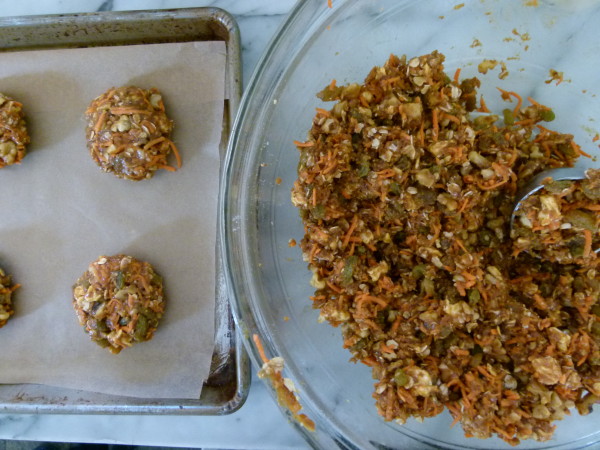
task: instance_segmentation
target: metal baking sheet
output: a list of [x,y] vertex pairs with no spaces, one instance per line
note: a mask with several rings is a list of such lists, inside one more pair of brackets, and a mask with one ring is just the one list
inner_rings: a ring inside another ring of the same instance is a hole
[[[233,16],[218,8],[186,8],[184,9],[91,13],[0,18],[0,52],[120,45],[138,45],[173,42],[224,41],[227,49],[223,129],[220,151],[223,158],[233,121],[241,96],[241,67],[239,30]],[[115,396],[83,391],[28,384],[0,384],[0,412],[9,413],[156,414],[224,415],[237,410],[245,402],[250,384],[249,362],[240,337],[236,330],[226,292],[221,259],[217,251],[215,306],[215,347],[209,376],[205,382],[199,399],[147,399]],[[217,235],[217,250],[221,236]]]

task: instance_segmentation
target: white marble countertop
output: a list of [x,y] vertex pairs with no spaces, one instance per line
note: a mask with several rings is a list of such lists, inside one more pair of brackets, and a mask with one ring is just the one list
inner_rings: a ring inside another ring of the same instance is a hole
[[[81,415],[22,415],[0,414],[0,439],[17,440],[141,445],[225,449],[303,449],[309,447],[282,415],[261,381],[254,377],[247,401],[240,410],[230,415],[217,417],[191,416]],[[0,0],[0,16],[89,12],[101,10],[124,10],[157,9],[212,6],[227,10],[235,17],[241,32],[242,44],[243,80],[248,81],[257,62],[276,29],[295,2],[294,0],[217,0],[211,1],[189,0]]]

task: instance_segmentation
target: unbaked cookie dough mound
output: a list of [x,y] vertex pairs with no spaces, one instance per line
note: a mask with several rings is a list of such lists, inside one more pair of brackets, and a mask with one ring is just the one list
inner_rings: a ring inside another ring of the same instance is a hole
[[20,286],[17,284],[13,284],[11,276],[6,274],[2,268],[0,268],[0,328],[3,327],[14,313],[12,302],[12,293]]
[[5,95],[0,93],[0,168],[20,163],[26,153],[26,147],[30,140],[27,130],[25,119],[21,103]]
[[115,353],[136,343],[151,340],[165,309],[162,277],[157,274],[149,263],[140,261],[133,257],[120,254],[113,256],[102,256],[90,264],[85,273],[78,279],[73,287],[73,305],[79,321],[93,341]]
[[167,161],[170,154],[174,153],[177,168],[181,166],[181,161],[177,150],[170,137],[173,127],[173,123],[166,114],[162,96],[158,89],[154,88],[147,90],[132,86],[111,89],[93,100],[86,111],[86,140],[91,156],[103,171],[112,173],[118,177],[136,181],[152,177],[157,170],[162,169],[173,171],[177,169]]

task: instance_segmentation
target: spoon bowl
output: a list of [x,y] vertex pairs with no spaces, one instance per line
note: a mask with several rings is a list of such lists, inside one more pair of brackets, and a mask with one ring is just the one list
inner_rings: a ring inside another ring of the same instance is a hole
[[510,228],[513,229],[514,222],[517,213],[520,209],[524,201],[532,195],[542,189],[545,185],[544,181],[548,179],[552,179],[552,181],[560,181],[564,180],[575,181],[586,179],[586,171],[587,169],[579,167],[570,167],[568,168],[564,168],[552,169],[541,172],[535,176],[522,188],[517,192],[510,220]]
[[[586,168],[578,167],[572,167],[568,168],[564,168],[552,169],[541,172],[534,177],[522,188],[517,192],[510,220],[510,224],[511,236],[514,226],[514,222],[518,213],[526,199],[540,190],[547,184],[546,180],[550,179],[553,181],[561,181],[565,180],[572,181],[578,181],[586,178]],[[600,254],[600,247],[594,250],[596,254]]]

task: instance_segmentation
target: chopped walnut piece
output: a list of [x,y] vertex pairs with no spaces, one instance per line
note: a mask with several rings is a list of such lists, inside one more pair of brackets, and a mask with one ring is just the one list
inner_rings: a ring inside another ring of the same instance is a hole
[[535,377],[542,383],[548,385],[556,384],[560,381],[562,374],[561,368],[557,361],[552,357],[547,356],[535,358],[532,361]]

